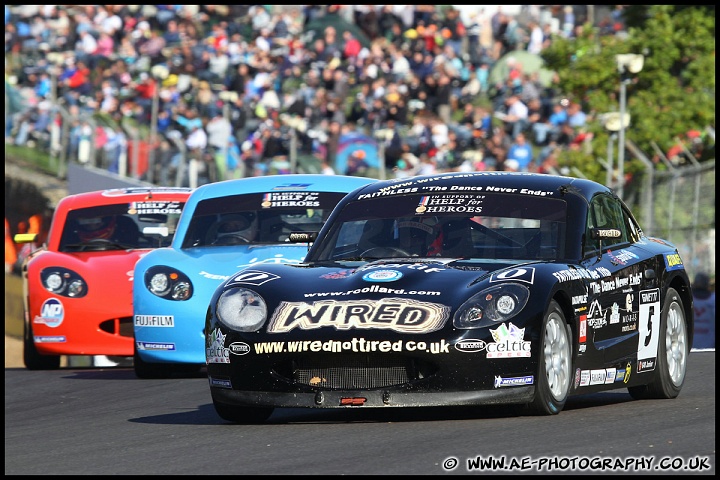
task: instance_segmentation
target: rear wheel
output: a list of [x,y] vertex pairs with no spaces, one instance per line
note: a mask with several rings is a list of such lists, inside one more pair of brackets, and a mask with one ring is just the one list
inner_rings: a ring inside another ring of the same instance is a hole
[[536,387],[534,399],[528,405],[530,412],[539,415],[552,415],[557,414],[563,409],[569,394],[572,364],[572,350],[570,329],[566,322],[564,314],[558,303],[552,300],[544,316],[538,368],[536,378]]
[[669,399],[678,397],[683,385],[687,367],[687,361],[690,345],[687,333],[687,327],[682,300],[675,289],[669,288],[666,294],[663,308],[661,312],[661,320],[658,346],[657,361],[652,380],[646,385],[628,387],[629,394],[635,399]]
[[215,402],[214,403],[215,410],[222,419],[235,423],[253,424],[265,422],[272,414],[275,408],[271,407],[258,407],[236,406],[232,406]]
[[61,357],[58,355],[44,355],[39,353],[34,343],[32,328],[27,321],[24,322],[23,341],[23,358],[26,368],[30,370],[55,370],[60,368],[60,363]]

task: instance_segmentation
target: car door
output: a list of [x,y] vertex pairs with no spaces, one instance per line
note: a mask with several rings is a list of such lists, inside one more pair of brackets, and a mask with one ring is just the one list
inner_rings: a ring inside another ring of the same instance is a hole
[[[657,329],[652,326],[659,323],[659,313],[647,308],[648,289],[654,286],[654,270],[653,259],[641,246],[639,228],[630,214],[625,210],[618,198],[608,194],[598,194],[592,200],[587,221],[585,253],[583,265],[591,274],[588,287],[587,339],[601,355],[604,365],[611,365],[633,359],[642,351],[657,351]],[[645,319],[641,324],[641,317]]]

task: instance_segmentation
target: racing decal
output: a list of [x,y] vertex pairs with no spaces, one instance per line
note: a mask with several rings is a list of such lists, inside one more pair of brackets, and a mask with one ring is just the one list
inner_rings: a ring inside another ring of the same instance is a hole
[[607,325],[607,321],[604,316],[604,313],[599,302],[596,298],[590,305],[590,309],[587,316],[587,323],[591,328],[596,329],[600,328]]
[[[474,213],[478,214],[482,212],[482,203],[485,197],[484,195],[463,195],[443,194],[435,196],[422,196],[415,210],[416,213],[421,214],[450,213]],[[455,188],[451,186],[451,190]]]
[[206,336],[206,363],[230,363],[229,353],[229,349],[224,346],[225,336],[219,328],[215,328],[210,334]]
[[663,257],[666,267],[666,271],[679,270],[684,269],[684,265],[681,258],[679,254],[676,253],[672,254],[664,254]]
[[[385,263],[381,263],[379,264],[367,264],[360,267],[355,271],[360,272],[375,269],[386,269],[390,268],[401,269],[407,268],[408,269],[423,271],[425,273],[431,273],[445,271],[446,269],[433,266],[426,263],[405,263],[401,264]],[[438,263],[437,261],[432,263]]]
[[586,279],[593,280],[598,280],[604,277],[611,276],[611,272],[607,269],[603,267],[599,267],[595,269],[587,269],[577,267],[579,268],[572,268],[553,272],[553,276],[561,283],[576,280]]
[[642,273],[635,274],[632,274],[626,277],[618,277],[607,279],[609,280],[602,279],[598,282],[593,282],[589,283],[589,287],[593,294],[598,294],[613,291],[617,289],[624,289],[628,291],[632,291],[631,287],[641,285],[642,281]]
[[258,354],[314,352],[336,353],[351,352],[362,353],[379,352],[383,353],[392,352],[423,352],[433,354],[444,354],[449,353],[449,343],[444,340],[431,342],[419,341],[406,341],[402,340],[390,341],[369,340],[354,337],[350,340],[329,340],[323,341],[319,340],[293,341],[259,342],[253,345],[254,352]]
[[281,278],[277,275],[257,270],[244,270],[233,277],[228,284],[244,284],[256,286],[262,285],[270,281]]
[[581,371],[578,367],[575,372],[574,387],[576,390],[580,385],[581,375]]
[[634,303],[635,295],[632,293],[626,293],[625,314],[621,316],[621,321],[622,325],[621,330],[623,332],[637,331],[638,313],[634,307]]
[[518,268],[511,268],[502,272],[492,275],[489,281],[490,283],[494,283],[504,281],[521,281],[530,284],[534,284],[534,278],[535,268],[526,268],[520,267]]
[[41,305],[40,314],[33,319],[33,324],[44,324],[52,328],[58,327],[64,321],[64,306],[60,300],[53,298],[49,298]]
[[264,194],[261,204],[262,208],[285,207],[320,207],[319,193],[301,192],[303,193],[293,192],[285,192],[283,193],[268,193]]
[[355,268],[350,270],[341,270],[321,275],[320,276],[319,278],[328,279],[342,279],[347,278],[352,274],[355,272]]
[[101,194],[104,196],[111,197],[115,197],[127,195],[147,194],[166,193],[186,193],[190,190],[186,188],[170,187],[160,187],[154,186],[152,187],[132,187],[108,189]]
[[388,187],[384,187],[379,190],[380,191],[369,193],[359,195],[357,199],[360,200],[373,198],[383,196],[397,195],[404,194],[414,193],[418,192],[418,187],[408,188],[400,188],[400,187],[411,184],[411,182],[409,183],[395,185]]
[[479,352],[485,349],[487,345],[485,341],[477,339],[464,339],[455,343],[455,349],[461,352],[468,353],[472,353]]
[[166,351],[176,351],[175,343],[159,342],[150,342],[136,341],[136,345],[138,350],[149,351],[147,350]]
[[[301,263],[301,259],[297,258],[287,258],[282,254],[276,254],[272,257],[259,260],[257,257],[251,259],[249,263],[245,264],[236,265],[235,270],[243,269],[249,267],[265,264],[297,264]],[[203,270],[197,273],[199,276],[213,280],[225,281],[229,279],[230,275],[211,273]],[[295,250],[295,247],[288,247],[294,250]]]
[[127,213],[134,215],[153,214],[182,214],[181,202],[173,201],[154,201],[152,202],[131,202]]
[[613,253],[612,250],[607,250],[606,254],[607,253],[611,263],[615,265],[626,265],[629,260],[636,259],[640,259],[637,255],[627,250],[624,249],[617,252],[617,254]]
[[410,295],[433,296],[438,296],[442,293],[438,291],[410,290],[400,289],[395,289],[378,285],[371,285],[371,286],[342,291],[318,292],[305,293],[303,294],[305,298],[321,297],[328,297],[354,295],[358,294],[375,293],[398,295]]
[[390,282],[398,280],[404,276],[401,272],[393,270],[378,270],[376,271],[372,271],[362,276],[362,280],[369,282],[375,281],[376,282]]
[[655,368],[659,340],[660,326],[660,289],[651,289],[649,290],[640,290],[639,295],[638,345],[638,356],[637,373],[654,370]]
[[288,184],[283,184],[273,187],[273,190],[290,190],[292,189],[303,190],[310,186],[312,184],[308,183],[286,183]]
[[662,239],[657,238],[653,237],[647,237],[647,239],[653,242],[667,246],[672,247],[673,245]]
[[580,386],[611,384],[616,381],[618,369],[614,368],[607,368],[603,369],[583,370],[580,375]]
[[587,340],[587,315],[581,315],[579,318],[579,325],[578,332],[579,336],[578,340],[579,342],[584,344]]
[[250,347],[247,343],[243,342],[232,342],[228,347],[229,353],[236,355],[244,355],[250,352]]
[[622,237],[622,233],[619,229],[605,228],[597,228],[596,231],[598,237],[602,239],[603,238],[612,238],[614,239]]
[[494,383],[494,388],[506,387],[511,386],[517,386],[532,385],[534,382],[534,375],[526,375],[528,376],[516,377],[507,377],[495,376]]
[[487,353],[486,358],[506,358],[531,357],[531,342],[523,340],[525,328],[519,329],[509,321],[509,327],[502,323],[496,330],[489,329],[496,343],[488,343],[486,347]]
[[169,328],[174,327],[174,315],[134,315],[134,325],[138,327],[164,327]]
[[572,305],[585,304],[587,303],[588,299],[588,294],[586,290],[586,293],[582,295],[576,295],[571,297],[571,301]]
[[[288,258],[281,254],[276,254],[273,256],[268,258],[260,259],[256,257],[250,260],[249,263],[237,265],[235,266],[237,269],[264,264],[298,264],[302,262],[302,258]],[[288,246],[292,251],[293,254],[296,254],[296,247]]]
[[210,376],[209,379],[209,383],[211,387],[217,387],[221,388],[232,389],[232,385],[230,379],[218,378]]
[[67,341],[66,337],[64,336],[34,336],[33,339],[35,343],[66,343]]
[[340,301],[332,300],[308,303],[304,302],[281,302],[269,322],[267,328],[267,333],[286,333],[296,328],[306,330],[328,327],[332,327],[339,330],[360,329],[377,329],[390,330],[402,333],[429,333],[441,329],[449,318],[451,308],[445,305],[401,298],[389,297],[375,300]]
[[616,324],[620,322],[619,308],[618,304],[616,302],[612,305],[611,310],[609,322],[611,324]]
[[229,275],[225,275],[213,274],[208,272],[202,271],[201,270],[198,274],[199,276],[212,280],[217,280],[222,281],[227,280],[231,277]]

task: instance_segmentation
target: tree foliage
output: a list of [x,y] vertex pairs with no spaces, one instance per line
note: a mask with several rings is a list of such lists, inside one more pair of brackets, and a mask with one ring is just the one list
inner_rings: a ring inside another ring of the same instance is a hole
[[[599,114],[620,111],[620,74],[615,55],[631,53],[644,55],[643,69],[626,82],[626,111],[632,119],[625,131],[625,138],[632,141],[651,158],[655,156],[652,144],[657,144],[664,153],[690,130],[704,131],[708,126],[715,127],[715,24],[714,7],[660,5],[629,7],[626,18],[628,35],[599,35],[599,31],[587,24],[575,39],[555,38],[550,46],[541,53],[547,68],[557,72],[559,79],[558,89],[583,105],[585,111],[589,113],[587,129],[594,134],[592,153],[582,154],[575,152],[562,155],[560,164],[577,168],[589,178],[604,183],[606,170],[597,166],[597,158],[607,158],[608,133],[599,120]],[[625,174],[630,176],[645,169],[641,162],[625,154]],[[657,168],[662,169],[665,164],[657,162]]]

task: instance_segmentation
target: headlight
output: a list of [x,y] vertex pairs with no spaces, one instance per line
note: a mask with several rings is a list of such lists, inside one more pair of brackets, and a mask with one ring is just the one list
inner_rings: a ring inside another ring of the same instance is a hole
[[40,273],[41,282],[45,289],[54,294],[75,298],[84,297],[87,293],[87,284],[83,278],[75,272],[66,268],[60,267],[51,267],[43,270]]
[[486,289],[475,295],[461,306],[456,313],[453,320],[453,325],[459,329],[470,329],[491,326],[510,319],[517,315],[525,306],[529,297],[529,289],[523,285],[512,283],[505,283]]
[[264,323],[267,317],[267,307],[262,297],[253,291],[243,288],[229,288],[222,293],[219,298],[216,305],[216,313],[219,321],[229,328],[241,332],[250,332],[258,330]]
[[145,285],[148,291],[157,296],[165,299],[181,301],[189,299],[193,293],[193,288],[189,277],[177,270],[166,266],[153,266],[147,270],[144,276],[145,281]]

